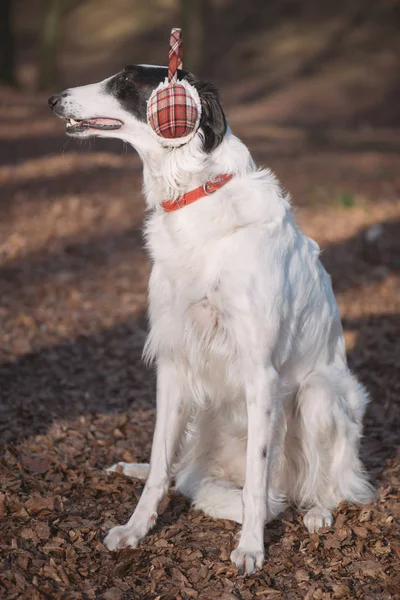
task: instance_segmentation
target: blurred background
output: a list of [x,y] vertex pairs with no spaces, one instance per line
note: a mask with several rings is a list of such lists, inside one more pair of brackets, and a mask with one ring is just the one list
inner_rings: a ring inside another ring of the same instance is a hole
[[[234,132],[246,142],[259,164],[271,166],[292,196],[297,219],[303,230],[321,245],[323,262],[330,273],[341,310],[350,365],[372,394],[363,446],[364,461],[382,491],[380,509],[390,520],[391,502],[398,496],[399,462],[396,456],[399,441],[400,351],[400,0],[180,0],[2,0],[0,7],[0,315],[0,439],[5,445],[2,476],[15,498],[15,520],[7,521],[8,535],[19,536],[20,504],[30,487],[52,496],[62,480],[64,502],[83,518],[93,520],[92,530],[104,525],[104,508],[111,499],[99,469],[118,460],[148,460],[154,417],[154,377],[140,361],[146,330],[146,290],[150,265],[142,249],[141,229],[144,212],[141,165],[135,151],[118,141],[97,139],[81,143],[66,138],[63,123],[54,118],[47,106],[47,97],[66,88],[98,81],[119,71],[127,63],[167,64],[170,27],[184,27],[184,67],[218,86],[229,122]],[[126,516],[130,485],[119,478],[120,499],[113,498],[108,514],[122,521]],[[39,568],[32,568],[32,578],[23,561],[12,566],[30,581]],[[96,498],[86,480],[91,468],[98,478]],[[108,572],[110,558],[92,556],[92,562]],[[15,594],[30,589],[9,576]],[[360,588],[355,597],[382,597],[378,588],[368,596]],[[34,552],[47,566],[48,557],[38,546]],[[48,593],[57,598],[54,575]],[[389,533],[375,532],[374,544]],[[96,538],[86,543],[91,553]],[[11,549],[12,561],[21,557]],[[94,574],[91,583],[100,586]]]
[[25,91],[77,85],[104,78],[117,71],[126,63],[147,62],[153,64],[165,63],[168,47],[168,30],[178,23],[185,31],[185,66],[193,72],[218,81],[230,106],[244,105],[249,123],[262,117],[277,123],[338,126],[399,125],[398,95],[400,6],[398,0],[340,0],[330,7],[316,0],[253,0],[249,2],[228,0],[113,0],[3,0],[1,11],[1,78],[4,83],[16,83]]

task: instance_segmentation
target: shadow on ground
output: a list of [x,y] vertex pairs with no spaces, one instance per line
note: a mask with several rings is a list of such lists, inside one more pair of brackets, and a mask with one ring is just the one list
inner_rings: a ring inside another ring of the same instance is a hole
[[[101,413],[124,413],[137,407],[154,406],[154,375],[141,363],[141,354],[146,334],[146,321],[144,314],[87,336],[80,336],[30,353],[10,362],[4,361],[0,368],[0,387],[2,394],[1,438],[3,442],[17,442],[44,432],[55,421],[73,420],[82,415]],[[350,365],[371,392],[372,398],[366,421],[366,436],[363,443],[363,453],[368,466],[377,474],[383,468],[385,460],[396,453],[400,415],[398,401],[400,386],[398,379],[398,358],[400,354],[400,317],[396,313],[344,320],[344,329],[355,335],[356,342],[349,355]],[[324,250],[323,261],[332,275],[336,290],[340,292],[357,287],[399,271],[400,222],[384,222],[380,247],[374,250],[372,257],[376,262],[371,263],[370,248],[365,246],[365,230],[352,238],[329,246]],[[51,279],[57,270],[67,269],[79,277],[86,277],[85,272],[96,268],[90,257],[101,261],[102,248],[112,248],[117,254],[112,258],[118,262],[126,259],[126,242],[115,240],[110,243],[98,238],[77,246],[69,252],[49,257],[48,262],[29,257],[2,271],[3,281],[15,277],[20,294],[24,295],[24,285],[31,292],[33,286],[41,285],[43,277]],[[131,250],[140,244],[139,231],[128,233]]]

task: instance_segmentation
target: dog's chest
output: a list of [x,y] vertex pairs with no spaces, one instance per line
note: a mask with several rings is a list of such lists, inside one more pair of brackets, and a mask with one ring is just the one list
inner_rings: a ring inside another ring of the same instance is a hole
[[227,329],[226,317],[224,314],[222,301],[218,291],[209,291],[201,300],[189,304],[187,308],[185,316],[186,326],[186,331],[190,331],[190,336],[196,336],[202,346],[207,341],[208,345],[212,344],[219,335]]
[[205,396],[216,399],[222,390],[236,389],[237,385],[235,374],[235,366],[238,360],[238,355],[234,323],[229,314],[229,310],[224,301],[224,297],[218,289],[209,292],[200,300],[189,305],[184,313],[182,327],[181,347],[191,372],[196,379],[200,397]]
[[238,361],[238,329],[240,322],[235,305],[238,301],[238,288],[231,283],[238,264],[236,258],[227,246],[226,238],[212,234],[202,236],[200,231],[193,229],[190,236],[187,228],[168,228],[154,222],[148,245],[154,261],[154,266],[150,282],[151,352],[153,356],[171,354],[189,367],[189,371],[198,382],[207,387],[207,395],[211,395],[211,388],[222,388],[231,378]]
[[175,279],[168,277],[170,294],[162,294],[160,285],[157,292],[154,288],[150,298],[157,296],[158,309],[152,327],[161,345],[159,349],[162,353],[166,349],[165,344],[175,357],[181,357],[184,363],[188,365],[193,373],[201,378],[210,377],[211,372],[213,378],[226,369],[226,364],[232,361],[236,345],[235,340],[234,323],[229,306],[229,297],[217,277],[213,275],[212,271],[206,274],[202,270],[181,272],[179,277]]
[[176,291],[175,300],[172,304],[171,309],[176,320],[180,320],[182,324],[180,329],[182,338],[181,342],[186,349],[193,348],[210,358],[217,346],[220,355],[227,337],[231,337],[232,324],[229,315],[229,298],[226,294],[223,286],[216,276],[212,277],[212,272],[202,279],[200,274],[195,278],[188,277],[187,281],[180,281]]

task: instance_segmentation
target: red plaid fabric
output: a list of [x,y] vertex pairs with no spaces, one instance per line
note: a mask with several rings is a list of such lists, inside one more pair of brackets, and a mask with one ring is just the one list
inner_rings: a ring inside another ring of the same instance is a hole
[[190,134],[196,128],[198,116],[198,111],[195,100],[188,93],[184,86],[179,84],[174,84],[161,89],[150,98],[148,106],[148,121],[153,130],[160,136],[164,138],[172,139],[184,137]]
[[177,80],[177,73],[178,69],[182,69],[183,65],[182,61],[183,53],[183,49],[182,42],[183,44],[182,30],[178,28],[173,28],[171,32],[170,41],[169,59],[168,78],[169,83],[175,83]]

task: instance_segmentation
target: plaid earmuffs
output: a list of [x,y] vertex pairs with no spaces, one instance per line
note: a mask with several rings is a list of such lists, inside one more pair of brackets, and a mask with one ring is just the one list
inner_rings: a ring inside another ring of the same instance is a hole
[[166,146],[178,146],[187,143],[195,134],[200,124],[201,106],[199,95],[195,87],[185,80],[178,81],[177,75],[178,69],[182,69],[182,29],[173,28],[171,34],[169,55],[168,76],[153,92],[148,100],[147,111],[147,120],[149,125],[159,141]]

